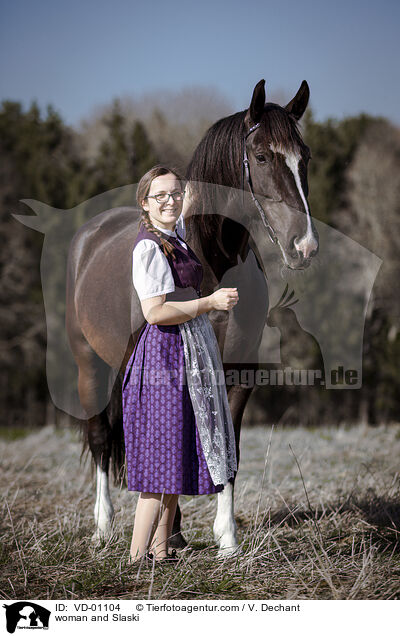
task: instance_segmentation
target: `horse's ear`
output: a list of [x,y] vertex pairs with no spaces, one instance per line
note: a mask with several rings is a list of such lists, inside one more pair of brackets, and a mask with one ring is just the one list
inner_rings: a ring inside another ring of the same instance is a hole
[[293,99],[286,105],[285,109],[290,113],[298,120],[301,118],[308,104],[310,93],[309,87],[306,81],[304,79],[297,93]]
[[265,80],[261,79],[257,84],[254,89],[252,99],[249,110],[251,119],[254,124],[258,123],[260,120],[264,110],[265,100]]

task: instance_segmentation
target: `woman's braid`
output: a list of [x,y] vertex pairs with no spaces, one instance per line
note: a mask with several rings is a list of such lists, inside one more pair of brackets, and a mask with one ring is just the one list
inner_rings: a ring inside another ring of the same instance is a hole
[[174,247],[169,241],[165,239],[165,235],[152,224],[150,220],[148,212],[142,209],[141,222],[144,226],[148,232],[154,233],[161,241],[161,245],[164,252],[165,256],[172,256],[173,261],[177,259],[175,254]]

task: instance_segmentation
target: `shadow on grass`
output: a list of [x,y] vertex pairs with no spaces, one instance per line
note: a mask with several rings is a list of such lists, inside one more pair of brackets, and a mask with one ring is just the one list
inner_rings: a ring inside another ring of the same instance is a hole
[[342,501],[331,502],[324,505],[319,505],[312,509],[298,509],[298,507],[283,507],[277,510],[272,510],[264,520],[263,525],[271,527],[286,526],[294,528],[311,521],[316,522],[328,521],[335,517],[342,517],[351,515],[351,519],[357,518],[366,524],[366,528],[373,532],[377,539],[383,539],[386,549],[389,543],[394,547],[395,551],[400,551],[400,503],[397,499],[387,498],[373,494],[369,496],[357,497],[351,496]]

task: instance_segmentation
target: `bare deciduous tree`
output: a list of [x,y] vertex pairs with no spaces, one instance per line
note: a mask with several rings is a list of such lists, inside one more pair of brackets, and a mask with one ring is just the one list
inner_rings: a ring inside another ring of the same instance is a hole
[[358,148],[348,172],[348,196],[350,211],[343,229],[382,259],[383,263],[376,282],[374,293],[374,305],[383,309],[392,323],[400,327],[400,300],[397,288],[398,284],[400,257],[400,131],[386,121],[370,127]]

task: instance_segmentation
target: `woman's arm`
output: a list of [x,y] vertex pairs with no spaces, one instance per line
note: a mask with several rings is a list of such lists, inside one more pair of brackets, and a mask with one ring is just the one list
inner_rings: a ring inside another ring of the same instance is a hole
[[147,322],[151,324],[164,325],[171,325],[180,324],[189,320],[201,314],[209,312],[213,309],[229,310],[238,302],[238,293],[236,288],[222,288],[208,296],[186,301],[171,301],[165,302],[166,294],[142,300],[141,305],[144,316]]
[[150,298],[141,301],[142,310],[146,321],[151,324],[168,325],[179,324],[187,321],[203,313],[209,312],[212,308],[210,300],[210,296],[195,299],[187,301],[171,301],[165,302],[166,294]]

